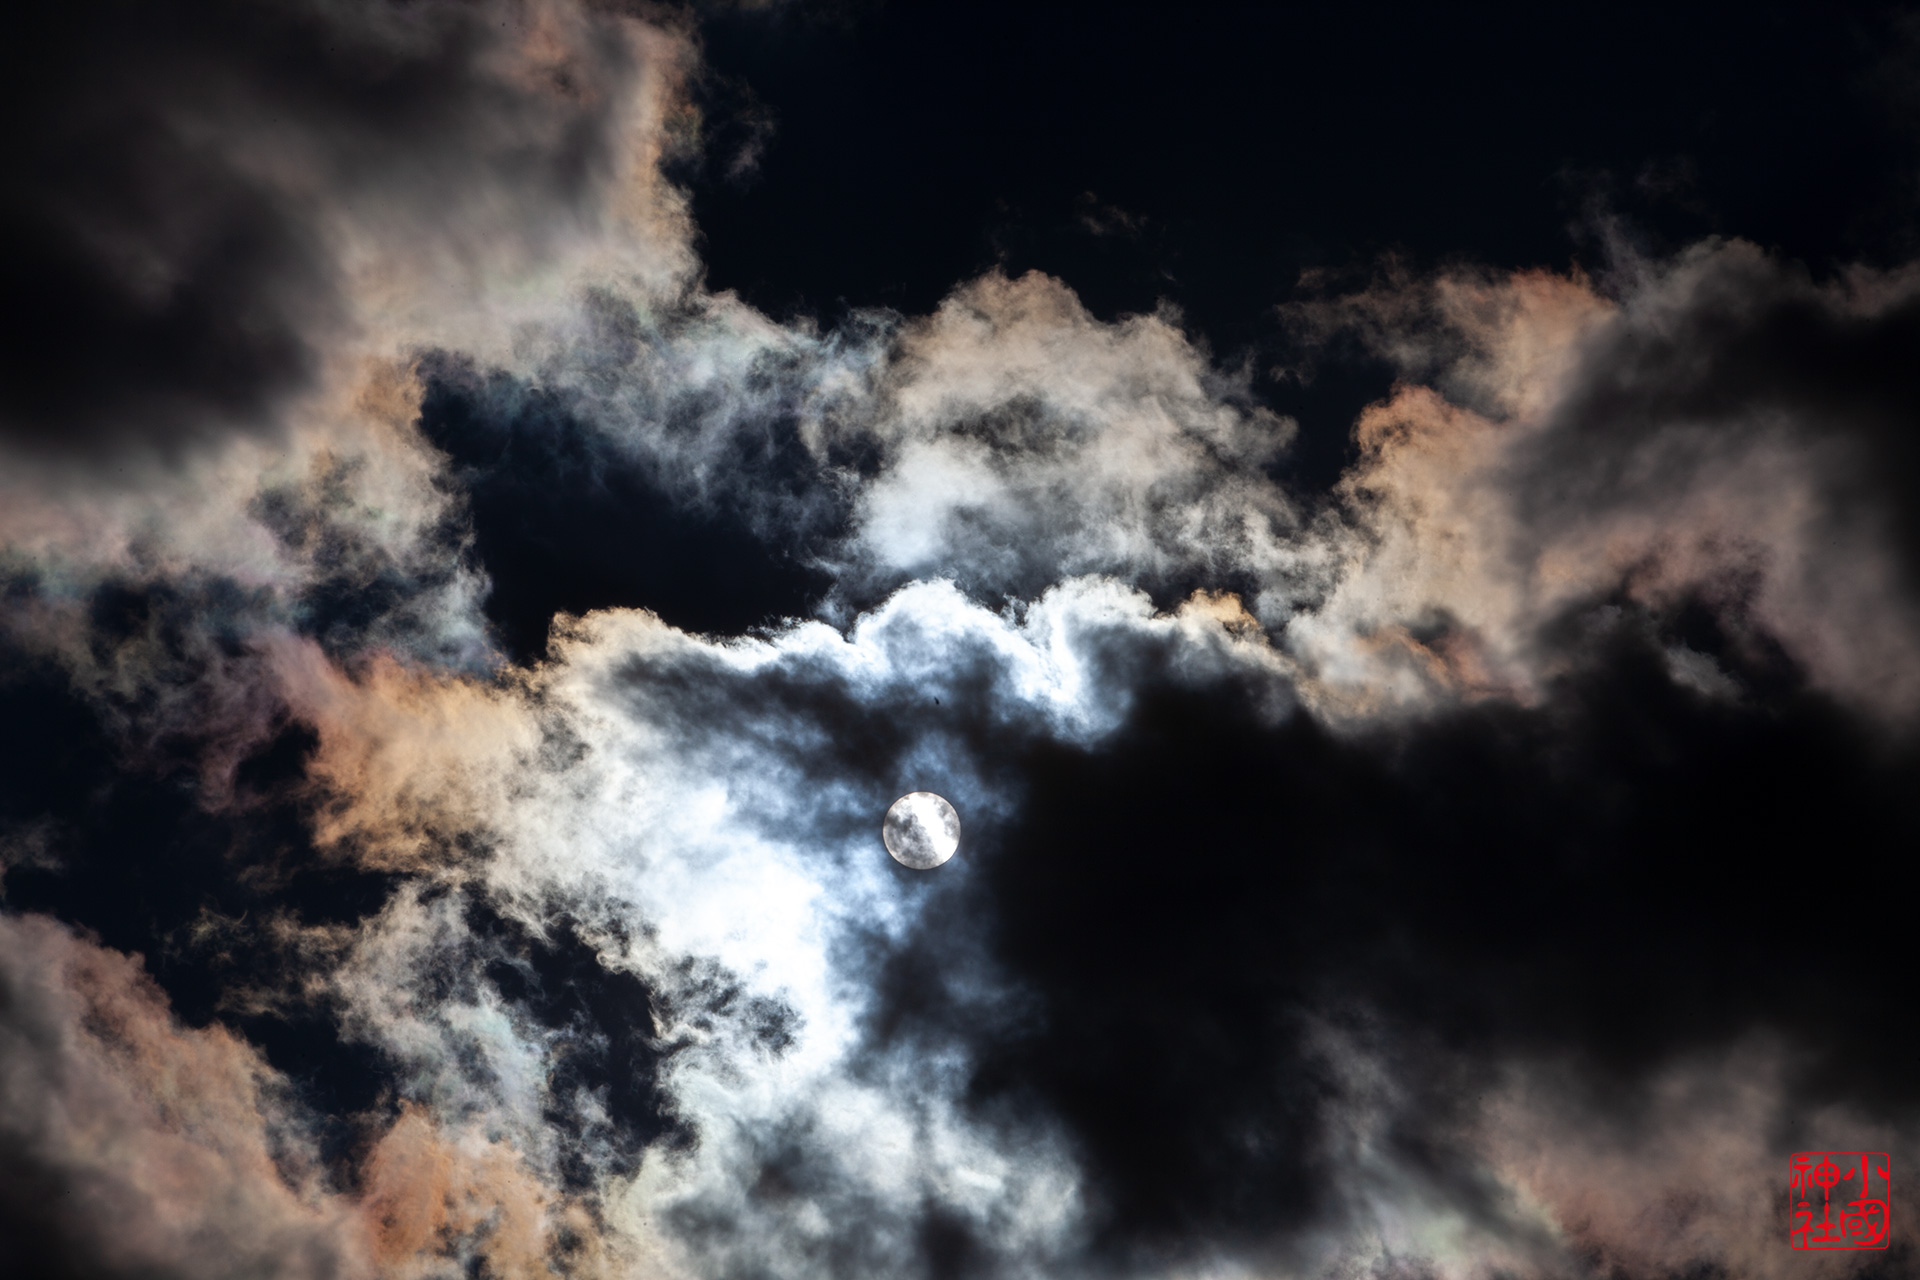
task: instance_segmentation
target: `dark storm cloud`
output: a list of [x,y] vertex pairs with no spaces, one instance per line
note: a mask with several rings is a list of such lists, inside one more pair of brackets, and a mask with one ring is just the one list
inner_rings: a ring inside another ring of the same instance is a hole
[[1667,280],[1634,298],[1622,318],[1600,335],[1555,411],[1552,428],[1516,460],[1516,489],[1523,497],[1526,522],[1541,528],[1576,523],[1600,509],[1650,505],[1697,490],[1705,477],[1776,432],[1801,446],[1820,492],[1821,518],[1838,530],[1864,524],[1875,542],[1898,550],[1910,600],[1920,591],[1920,366],[1920,278],[1911,267],[1886,274],[1863,270],[1822,283],[1802,266],[1739,244],[1698,246],[1676,263]]
[[596,198],[612,167],[613,124],[634,69],[631,49],[618,40],[579,41],[567,25],[582,18],[534,3],[389,5],[380,0],[45,6],[16,14],[4,78],[8,125],[0,165],[8,175],[0,205],[0,277],[7,313],[0,353],[0,431],[17,446],[68,457],[127,442],[163,454],[231,430],[270,431],[280,400],[318,378],[329,342],[357,323],[346,257],[374,235],[385,252],[431,228],[441,242],[488,240],[488,251],[535,256]]
[[[1336,738],[1303,714],[1274,726],[1232,692],[1148,691],[1114,736],[1090,748],[1041,743],[1022,758],[1019,811],[984,847],[967,909],[934,912],[882,981],[881,1045],[961,1043],[973,1065],[969,1097],[987,1113],[1011,1105],[1066,1124],[1085,1169],[1101,1242],[1125,1257],[1204,1253],[1222,1241],[1258,1242],[1344,1216],[1364,1172],[1342,1158],[1339,1125],[1353,1085],[1318,1034],[1328,1024],[1379,1033],[1406,1090],[1390,1136],[1397,1153],[1490,1222],[1500,1217],[1471,1152],[1452,1138],[1514,1060],[1575,1061],[1575,1079],[1619,1102],[1609,1114],[1629,1133],[1635,1090],[1666,1064],[1769,1033],[1795,1054],[1791,1099],[1802,1110],[1840,1102],[1876,1113],[1912,1114],[1920,1098],[1902,1066],[1920,1046],[1899,1011],[1920,997],[1896,941],[1914,881],[1902,855],[1920,836],[1910,803],[1920,761],[1779,672],[1756,671],[1719,647],[1706,613],[1662,620],[1613,609],[1611,623],[1567,622],[1584,662],[1536,708],[1488,705],[1380,736]],[[1737,706],[1675,685],[1656,631],[1690,624],[1690,637],[1767,695]],[[990,968],[1031,1000],[984,1006],[946,989],[972,980],[953,935],[961,920],[976,928]]]
[[[1384,510],[1458,573],[1460,541],[1485,538],[1491,577],[1455,579],[1461,613],[1410,611],[1406,642],[1443,665],[1496,614],[1470,615],[1481,599],[1588,547],[1571,592],[1504,617],[1541,684],[1530,697],[1456,701],[1468,677],[1455,667],[1426,711],[1393,724],[1252,716],[1242,690],[1163,692],[1147,662],[1117,681],[1139,700],[1116,734],[1096,744],[1018,746],[1019,808],[983,845],[968,907],[942,911],[887,961],[872,1029],[879,1058],[960,1048],[976,1113],[1064,1125],[1084,1170],[1098,1251],[1137,1266],[1310,1235],[1334,1221],[1365,1231],[1366,1173],[1345,1138],[1362,1093],[1353,1062],[1328,1051],[1329,1027],[1387,1061],[1398,1086],[1382,1141],[1412,1181],[1499,1239],[1530,1240],[1468,1134],[1520,1064],[1561,1063],[1538,1141],[1574,1140],[1584,1122],[1644,1151],[1674,1115],[1655,1100],[1676,1063],[1781,1059],[1778,1111],[1746,1118],[1774,1144],[1807,1142],[1804,1116],[1840,1111],[1910,1121],[1920,1105],[1900,1066],[1919,1047],[1900,1016],[1920,992],[1878,940],[1899,936],[1920,760],[1902,715],[1912,655],[1899,641],[1912,599],[1914,293],[1904,273],[1824,283],[1747,245],[1705,244],[1667,265],[1630,264],[1618,306],[1565,284],[1402,286],[1370,303],[1374,344],[1443,389],[1454,403],[1404,392],[1375,418],[1378,468],[1347,490],[1362,520]],[[1373,543],[1353,563],[1348,588],[1398,590]],[[1860,622],[1851,653],[1808,626],[1823,610]],[[1714,1249],[1661,1238],[1654,1265],[1695,1266]],[[1021,995],[979,1001],[981,974]],[[1456,522],[1443,506],[1454,484],[1468,497]]]

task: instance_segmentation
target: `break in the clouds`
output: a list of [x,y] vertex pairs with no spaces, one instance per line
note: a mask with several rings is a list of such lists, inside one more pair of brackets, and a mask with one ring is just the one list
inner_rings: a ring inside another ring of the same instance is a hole
[[[1840,984],[1770,967],[1801,918],[1778,878],[1846,851],[1912,849],[1913,722],[1920,705],[1912,421],[1920,275],[1905,267],[1820,275],[1738,239],[1610,260],[1605,272],[1400,271],[1288,306],[1303,351],[1362,342],[1400,379],[1354,423],[1356,459],[1329,493],[1280,481],[1293,430],[1169,311],[1102,320],[1060,279],[988,272],[923,316],[865,310],[834,326],[770,317],[700,281],[696,236],[662,160],[697,144],[692,39],[672,23],[559,4],[148,7],[56,32],[11,167],[0,565],[5,574],[0,856],[0,1222],[42,1275],[347,1276],[1793,1275],[1773,1180],[1796,1147],[1915,1151],[1899,896],[1835,885],[1862,957]],[[968,836],[936,872],[898,867],[879,842],[887,805],[919,789],[949,798]]]

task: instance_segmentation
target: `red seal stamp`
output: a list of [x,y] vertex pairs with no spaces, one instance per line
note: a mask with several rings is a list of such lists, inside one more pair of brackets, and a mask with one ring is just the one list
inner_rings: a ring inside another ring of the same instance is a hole
[[1799,1250],[1850,1249],[1885,1249],[1890,1239],[1890,1160],[1887,1152],[1805,1152],[1792,1155],[1789,1182],[1790,1246]]

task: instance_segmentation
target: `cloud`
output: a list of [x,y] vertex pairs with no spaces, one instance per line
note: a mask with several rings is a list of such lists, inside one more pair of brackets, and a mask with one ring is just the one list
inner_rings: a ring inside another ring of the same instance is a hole
[[[102,449],[168,457],[231,432],[276,433],[290,399],[334,377],[344,349],[374,338],[389,316],[465,299],[470,315],[483,309],[475,284],[544,267],[616,216],[636,227],[670,224],[678,215],[645,186],[660,134],[641,86],[673,65],[666,36],[560,3],[393,6],[358,2],[285,6],[121,6],[86,18],[59,15],[37,29],[32,60],[8,77],[14,117],[4,218],[11,311],[0,422],[15,450],[75,459]],[[665,279],[685,263],[659,261]]]
[[[1823,831],[1847,845],[1897,838],[1883,826],[1909,767],[1817,708],[1757,712],[1671,680],[1658,636],[1624,619],[1538,707],[1471,705],[1385,739],[1344,741],[1292,707],[1293,668],[1252,617],[1220,599],[1158,616],[1143,596],[1096,578],[1058,589],[1011,620],[970,603],[950,586],[913,586],[843,635],[817,622],[763,640],[712,641],[610,611],[568,625],[551,660],[521,690],[483,703],[519,736],[466,729],[341,789],[434,813],[415,778],[454,786],[478,835],[487,900],[528,929],[542,930],[564,903],[612,971],[630,971],[653,992],[663,1097],[693,1145],[653,1147],[629,1177],[695,1272],[784,1264],[885,1269],[929,1265],[954,1249],[979,1265],[1018,1268],[1071,1254],[1084,1240],[1096,1256],[1131,1268],[1211,1251],[1325,1259],[1423,1257],[1445,1275],[1627,1247],[1618,1224],[1602,1228],[1460,1138],[1510,1065],[1586,1046],[1569,1088],[1634,1089],[1672,1059],[1719,1052],[1756,1024],[1788,1035],[1797,1065],[1774,1086],[1804,1107],[1884,1074],[1904,1049],[1865,1012],[1905,998],[1889,974],[1857,990],[1856,1003],[1805,1000],[1804,976],[1770,996],[1748,985],[1771,939],[1792,928],[1792,903],[1739,873],[1745,851],[1771,847],[1772,834]],[[438,1106],[544,1131],[533,1119],[551,1048],[474,976],[467,918],[452,899],[396,899],[351,966],[350,1016]],[[873,817],[894,794],[925,785],[953,797],[967,816],[968,850],[958,876],[922,883],[871,853]],[[758,1001],[764,1012],[734,1022],[685,1012]],[[1369,1011],[1359,1052],[1341,1048],[1352,1009]],[[441,718],[429,704],[390,722],[427,731]],[[395,818],[380,800],[368,830],[432,825]],[[447,972],[426,1005],[417,974]],[[828,1225],[855,1221],[864,1245]]]
[[1615,598],[1663,612],[1698,602],[1748,652],[1776,643],[1816,687],[1903,720],[1913,711],[1916,636],[1907,517],[1915,482],[1893,405],[1912,402],[1899,350],[1912,298],[1907,276],[1860,273],[1825,285],[1741,242],[1704,242],[1667,264],[1623,263],[1610,299],[1581,277],[1458,275],[1396,284],[1302,314],[1310,324],[1354,327],[1413,378],[1358,420],[1361,463],[1340,482],[1351,522],[1330,600],[1290,624],[1298,652],[1321,673],[1326,707],[1369,711],[1463,695],[1534,697],[1566,657],[1549,636],[1561,617]]
[[41,1263],[40,1274],[318,1277],[372,1274],[346,1202],[329,1188],[276,1077],[246,1043],[219,1027],[186,1030],[170,1017],[165,1000],[133,959],[88,943],[45,919],[0,918],[0,981],[5,987],[0,1134],[6,1153],[6,1211],[16,1256]]
[[[1730,1047],[1723,1055],[1681,1058],[1635,1084],[1627,1097],[1593,1094],[1565,1062],[1512,1063],[1502,1086],[1489,1092],[1478,1128],[1493,1160],[1516,1190],[1557,1223],[1566,1248],[1596,1270],[1614,1268],[1629,1274],[1675,1274],[1702,1267],[1722,1267],[1759,1277],[1808,1274],[1807,1262],[1781,1246],[1785,1228],[1781,1153],[1826,1143],[1842,1149],[1912,1152],[1910,1123],[1891,1124],[1844,1105],[1806,1106],[1790,1085],[1792,1051],[1758,1036]],[[1818,1273],[1839,1275],[1861,1268],[1848,1259],[1829,1257]],[[1905,1267],[1905,1246],[1895,1243],[1894,1268]]]
[[[458,889],[403,890],[362,926],[334,980],[344,1030],[380,1051],[410,1104],[508,1135],[557,1203],[570,1177],[583,1178],[622,1249],[682,1253],[694,1271],[765,1265],[912,1269],[957,1248],[999,1268],[1039,1268],[1073,1238],[1076,1175],[1044,1124],[1004,1125],[968,1111],[965,1061],[856,1070],[871,1009],[859,955],[886,956],[953,892],[866,857],[875,815],[896,794],[926,784],[961,805],[979,858],[1019,804],[1004,754],[1022,740],[1099,737],[1125,715],[1135,663],[1153,664],[1175,681],[1207,683],[1238,669],[1253,686],[1273,686],[1283,667],[1248,616],[1217,601],[1158,616],[1143,595],[1091,578],[1056,589],[1014,622],[971,603],[947,583],[911,586],[844,635],[815,622],[760,641],[699,639],[632,612],[598,613],[562,629],[551,662],[503,689],[416,678],[381,664],[348,679],[311,644],[277,650],[293,713],[319,730],[309,778],[324,791],[318,834],[376,866],[437,865]],[[627,982],[641,1001],[545,1019],[525,977],[557,936],[580,951],[569,984]],[[636,1032],[659,1092],[621,1100],[618,1070],[557,1119],[567,1071]],[[1018,999],[959,956],[955,973],[989,1003]],[[621,1220],[615,1206],[644,1194],[650,1227]]]
[[1217,584],[1243,579],[1280,585],[1299,559],[1294,506],[1258,469],[1284,449],[1293,425],[1250,403],[1167,318],[1141,316],[1101,325],[1060,282],[1032,273],[1016,281],[990,275],[955,292],[932,316],[905,329],[881,380],[876,430],[884,460],[857,503],[855,543],[861,556],[882,573],[953,576],[981,595],[1031,596],[1062,576],[1104,572],[1154,586],[1200,577]]
[[[1100,321],[1047,275],[965,281],[931,315],[781,323],[701,284],[684,199],[659,172],[686,132],[690,47],[667,29],[568,5],[394,8],[353,3],[193,19],[144,44],[133,18],[97,49],[70,32],[19,187],[10,198],[59,355],[6,380],[0,814],[8,1222],[56,1191],[67,1206],[32,1246],[73,1273],[860,1275],[1564,1275],[1762,1269],[1771,1160],[1803,1132],[1900,1147],[1910,1126],[1906,969],[1884,962],[1835,987],[1779,962],[1807,923],[1770,868],[1826,875],[1830,852],[1911,848],[1914,685],[1911,272],[1850,272],[1828,281],[1735,240],[1589,275],[1454,269],[1296,308],[1304,338],[1357,334],[1402,380],[1354,424],[1359,459],[1329,494],[1291,492],[1274,477],[1293,432],[1168,312]],[[962,853],[931,876],[894,865],[876,839],[889,801],[926,788],[958,806]],[[1900,895],[1835,890],[1871,938],[1897,937]],[[96,160],[69,174],[48,141],[79,138]]]

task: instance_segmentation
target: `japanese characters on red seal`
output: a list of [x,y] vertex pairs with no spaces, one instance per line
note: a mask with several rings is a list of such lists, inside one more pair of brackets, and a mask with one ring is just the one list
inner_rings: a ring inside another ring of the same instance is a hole
[[1890,1158],[1885,1152],[1805,1152],[1792,1155],[1789,1180],[1790,1246],[1799,1250],[1887,1248],[1890,1237]]

